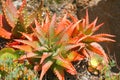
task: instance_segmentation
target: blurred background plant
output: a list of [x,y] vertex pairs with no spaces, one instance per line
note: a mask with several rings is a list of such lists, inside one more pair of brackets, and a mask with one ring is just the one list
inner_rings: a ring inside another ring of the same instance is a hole
[[[24,64],[22,64],[19,62],[15,61],[19,56],[21,54],[24,52],[20,51],[15,51],[14,49],[10,48],[2,48],[4,49],[0,50],[0,80],[21,80],[19,79],[26,80],[38,80],[38,73],[32,70],[32,66],[27,63],[29,62],[24,62]],[[19,52],[20,54],[18,54]]]

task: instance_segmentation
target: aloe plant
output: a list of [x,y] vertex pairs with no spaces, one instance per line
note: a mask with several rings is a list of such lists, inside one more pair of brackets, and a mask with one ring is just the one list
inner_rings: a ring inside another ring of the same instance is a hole
[[[96,25],[98,18],[96,18],[93,22],[89,23],[89,19],[88,10],[86,10],[86,15],[84,19],[82,19],[82,20],[76,28],[73,33],[74,33],[73,36],[73,38],[71,42],[73,43],[74,41],[77,45],[79,43],[84,44],[77,48],[78,50],[79,48],[78,52],[83,54],[87,57],[89,58],[92,54],[93,53],[98,54],[103,57],[106,62],[108,63],[108,59],[109,59],[107,56],[107,55],[102,47],[99,43],[100,42],[114,42],[116,41],[110,38],[116,37],[113,35],[102,33],[95,34],[95,32],[99,30],[100,26],[101,28],[104,23],[102,23],[98,25]],[[78,21],[75,17],[71,17],[74,19],[74,22]]]
[[31,68],[28,62],[24,62],[24,64],[22,64],[18,61],[15,61],[21,56],[19,55],[23,54],[23,51],[15,50],[12,48],[4,48],[0,50],[0,79],[3,80],[15,80],[13,79],[18,80],[19,79],[28,80],[32,79],[33,80],[38,80],[37,73],[38,72],[33,71],[32,66]]
[[[27,4],[26,0],[22,0],[22,4],[19,9],[16,8],[12,2],[12,0],[1,0],[2,6],[2,13],[0,13],[0,37],[2,37],[8,39],[20,38],[21,36],[22,35],[18,32],[24,32],[29,33],[31,32],[30,27],[30,26],[33,22],[35,17],[37,17],[38,13],[41,14],[41,11],[37,9],[34,11],[30,13],[31,12],[27,11]],[[41,9],[41,7],[38,8]]]
[[[73,75],[76,75],[77,73],[72,63],[73,61],[77,61],[82,60],[85,58],[90,58],[92,53],[98,54],[104,58],[107,63],[108,59],[108,58],[104,51],[100,48],[101,46],[96,42],[110,41],[114,42],[115,41],[109,38],[115,36],[108,34],[92,34],[96,31],[103,25],[101,24],[97,26],[96,25],[97,19],[91,23],[89,25],[89,21],[88,12],[86,12],[86,16],[83,20],[79,20],[70,14],[66,14],[61,20],[57,21],[56,19],[56,15],[54,15],[50,20],[50,16],[48,15],[46,16],[45,21],[40,24],[36,19],[35,21],[35,25],[36,27],[32,29],[33,31],[33,33],[29,34],[21,32],[21,33],[25,38],[26,36],[26,40],[15,39],[17,40],[14,40],[23,44],[19,45],[13,45],[12,47],[23,50],[27,53],[19,58],[20,61],[27,59],[30,63],[34,65],[34,69],[38,71],[41,71],[40,78],[40,80],[42,80],[43,77],[49,69],[53,70],[53,71],[57,76],[59,80],[64,80],[64,70]],[[68,18],[69,16],[70,20]]]
[[[75,24],[71,24],[73,23],[66,19],[67,14],[58,24],[56,21],[56,16],[55,14],[52,18],[52,20],[50,20],[48,14],[47,16],[44,23],[41,25],[35,19],[35,22],[36,28],[32,30],[35,31],[31,34],[22,33],[22,35],[26,37],[29,40],[14,40],[23,43],[23,45],[16,45],[12,47],[16,48],[21,49],[28,53],[24,54],[26,55],[21,56],[20,60],[28,59],[29,62],[35,63],[37,62],[32,61],[30,61],[38,58],[37,64],[34,67],[35,70],[41,70],[40,79],[41,80],[45,74],[49,69],[52,69],[53,71],[57,76],[59,80],[64,80],[64,70],[65,70],[71,74],[74,75],[77,73],[71,62],[74,61],[85,59],[83,58],[85,57],[79,54],[74,51],[71,51],[72,48],[75,47],[79,46],[81,44],[73,44],[73,45],[69,43],[69,38],[70,36],[68,35],[72,29],[73,28],[79,23],[79,21]],[[62,28],[64,27],[65,29]],[[57,29],[58,28],[60,29]]]

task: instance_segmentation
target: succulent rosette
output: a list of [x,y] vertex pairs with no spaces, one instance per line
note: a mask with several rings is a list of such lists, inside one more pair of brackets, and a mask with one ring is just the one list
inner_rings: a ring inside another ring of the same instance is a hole
[[88,11],[87,13],[86,11],[86,16],[83,20],[79,20],[70,14],[69,13],[65,14],[65,16],[59,20],[56,19],[56,14],[54,14],[52,18],[47,14],[45,20],[40,24],[36,19],[35,22],[35,27],[32,28],[33,32],[34,33],[29,34],[21,32],[21,34],[26,38],[25,40],[19,39],[14,40],[21,43],[21,45],[12,45],[12,47],[25,51],[25,54],[20,57],[19,60],[22,61],[27,59],[30,63],[34,65],[34,69],[37,71],[41,71],[40,78],[40,80],[42,80],[47,71],[50,69],[55,73],[59,80],[64,80],[64,71],[66,71],[71,74],[76,76],[77,72],[72,63],[74,61],[78,61],[82,60],[86,58],[90,58],[92,53],[94,52],[94,53],[99,55],[103,57],[106,61],[107,63],[108,59],[108,58],[106,54],[103,49],[100,49],[100,45],[96,42],[110,41],[114,42],[115,41],[109,38],[114,37],[113,35],[105,34],[94,34],[103,24],[103,23],[97,26],[96,25],[97,19],[96,19],[91,23],[89,23]]

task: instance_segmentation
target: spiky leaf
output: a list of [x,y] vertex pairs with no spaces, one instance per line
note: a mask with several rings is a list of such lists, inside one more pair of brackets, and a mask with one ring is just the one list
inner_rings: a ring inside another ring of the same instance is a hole
[[6,2],[2,0],[2,6],[5,17],[11,27],[14,28],[17,21],[18,16],[17,11],[17,10],[14,6],[11,0],[6,0]]
[[42,69],[40,76],[40,80],[42,80],[43,77],[48,70],[51,66],[53,63],[53,61],[49,60],[50,61],[46,61],[44,64],[43,62]]

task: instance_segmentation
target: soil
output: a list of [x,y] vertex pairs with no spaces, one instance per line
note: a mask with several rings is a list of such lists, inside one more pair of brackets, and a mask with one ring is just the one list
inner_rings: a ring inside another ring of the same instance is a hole
[[5,38],[0,38],[0,50],[5,47],[7,43],[9,40],[3,39]]

